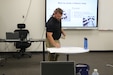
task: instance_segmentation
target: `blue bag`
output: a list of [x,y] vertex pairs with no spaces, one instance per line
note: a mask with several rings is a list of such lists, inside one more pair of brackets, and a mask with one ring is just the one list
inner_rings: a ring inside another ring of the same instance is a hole
[[89,65],[88,64],[78,63],[80,64],[76,64],[76,75],[89,75]]

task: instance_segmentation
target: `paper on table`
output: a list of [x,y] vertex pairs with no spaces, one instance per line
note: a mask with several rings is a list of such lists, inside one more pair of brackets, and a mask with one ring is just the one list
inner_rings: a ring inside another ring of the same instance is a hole
[[47,48],[47,50],[51,53],[62,53],[69,54],[76,53],[80,53],[89,52],[89,49],[85,49],[81,47],[63,47],[59,48]]

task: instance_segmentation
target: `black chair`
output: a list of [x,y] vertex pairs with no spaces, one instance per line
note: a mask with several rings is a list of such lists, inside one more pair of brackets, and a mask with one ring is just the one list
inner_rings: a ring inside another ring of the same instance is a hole
[[31,46],[31,42],[26,41],[27,39],[28,34],[29,36],[29,32],[26,28],[25,30],[25,24],[17,24],[17,28],[19,29],[17,29],[13,32],[18,32],[19,34],[20,41],[19,42],[15,42],[14,45],[17,49],[20,49],[18,54],[17,55],[18,59],[19,58],[25,55],[26,55],[30,57],[31,57],[31,54],[27,52],[26,53],[26,48],[27,48]]

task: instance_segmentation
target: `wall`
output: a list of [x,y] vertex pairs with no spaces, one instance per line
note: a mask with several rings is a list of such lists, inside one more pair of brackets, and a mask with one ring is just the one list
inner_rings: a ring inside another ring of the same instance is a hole
[[113,16],[113,9],[111,8],[113,5],[112,6],[113,0],[108,0],[102,1],[100,0],[99,5],[99,30],[113,30],[113,24],[112,26]]
[[[38,39],[42,38],[43,34],[45,37],[45,33],[44,35],[43,33],[45,29],[44,24],[45,26],[45,17],[44,19],[45,15],[44,16],[45,12],[45,8],[44,10],[45,5],[44,2],[45,4],[44,0],[31,0],[31,3],[29,10],[28,9],[30,1],[30,0],[0,0],[0,38],[5,38],[5,33],[8,32],[13,31],[17,28],[17,24],[19,23],[23,23],[23,21],[26,25],[26,28],[29,29],[30,33],[30,37],[33,38],[37,39],[40,38]],[[14,48],[13,43],[0,43],[0,51],[15,51],[15,46]],[[34,50],[32,51],[37,50],[35,51],[40,50],[42,49],[41,43],[32,43],[32,46],[28,49],[30,50]],[[26,15],[27,13],[28,10],[28,16]],[[25,18],[22,17],[24,16]]]
[[[45,26],[44,28],[45,22],[45,0],[12,0],[0,0],[0,38],[5,38],[5,33],[11,31],[11,32],[13,31],[17,28],[17,24],[20,23],[24,23],[26,24],[26,28],[29,29],[30,33],[30,37],[36,39],[45,38]],[[113,44],[112,40],[113,38],[113,34],[112,36],[113,31],[108,30],[108,31],[101,30],[95,29],[93,30],[65,30],[66,34],[67,34],[66,39],[61,39],[61,45],[64,46],[78,46],[83,47],[83,38],[86,37],[88,38],[88,46],[90,50],[113,50]],[[106,22],[106,20],[109,20],[104,17],[104,14],[109,12],[107,9],[103,10],[103,8],[107,5],[108,7],[110,2],[111,4],[112,0],[106,0],[108,1],[100,0],[99,1],[99,21],[98,26],[99,24],[102,28],[103,22]],[[16,51],[14,46],[13,43],[0,43],[0,51]],[[42,44],[40,43],[32,43],[32,45],[29,49],[28,47],[28,51],[42,51]],[[108,24],[112,24],[112,19],[108,19],[110,20],[110,23]],[[113,11],[112,9],[109,9],[111,11]],[[102,5],[106,3],[106,5]],[[31,3],[31,4],[28,3],[32,2]],[[30,4],[30,8],[29,6]],[[28,11],[28,15],[27,13]]]

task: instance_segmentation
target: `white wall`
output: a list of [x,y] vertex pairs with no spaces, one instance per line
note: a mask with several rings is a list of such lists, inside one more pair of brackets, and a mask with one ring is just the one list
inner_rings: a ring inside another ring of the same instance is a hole
[[[43,38],[41,37],[45,38],[45,26],[44,28],[45,22],[45,0],[31,0],[31,6],[30,5],[28,16],[26,16],[26,12],[27,13],[30,1],[30,0],[0,0],[0,38],[5,38],[5,32],[13,31],[18,27],[16,27],[18,23],[23,23],[23,21],[26,25],[26,28],[29,29],[31,38],[36,38],[34,39]],[[88,38],[88,45],[90,50],[113,50],[113,31],[100,31],[97,29],[93,30],[65,30],[66,34],[67,34],[66,39],[61,39],[61,45],[64,46],[79,46],[83,47],[83,38],[86,37]],[[104,17],[104,13],[107,13],[110,12],[102,9],[107,5],[108,7],[109,5],[112,1],[113,0],[106,0],[108,1],[103,0],[99,0],[100,5],[99,6],[99,25],[103,26],[102,25],[104,21],[105,22],[107,19]],[[13,43],[0,43],[0,51],[16,51],[14,45],[13,47]],[[34,51],[41,51],[42,49],[42,44],[40,43],[32,43],[32,46],[27,50]],[[113,11],[113,9],[109,8],[111,9],[108,10]],[[112,19],[108,19],[110,20],[111,23],[112,21]],[[104,6],[102,5],[105,4]],[[24,16],[25,18],[22,17]],[[110,22],[109,24],[111,24]]]

